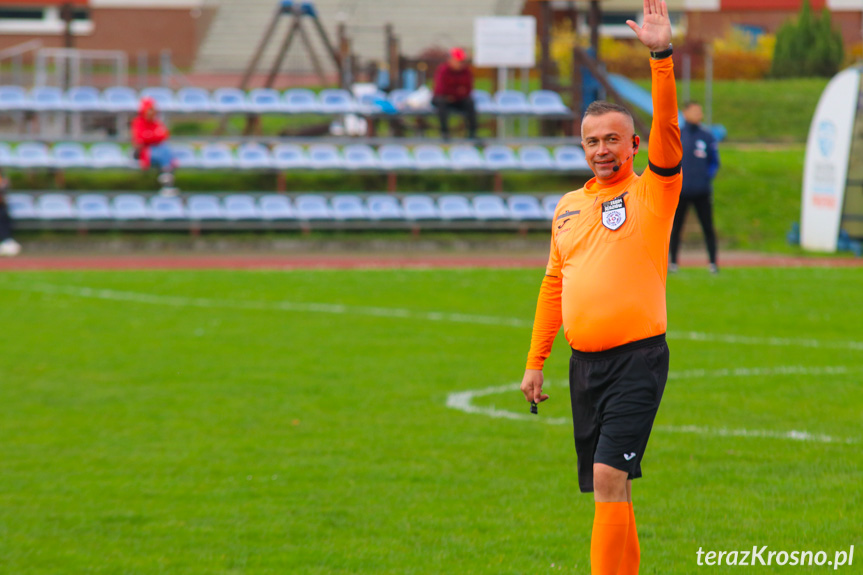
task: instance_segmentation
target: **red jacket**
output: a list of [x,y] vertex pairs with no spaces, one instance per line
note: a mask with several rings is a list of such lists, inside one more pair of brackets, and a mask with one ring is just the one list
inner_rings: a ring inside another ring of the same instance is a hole
[[146,113],[150,110],[155,108],[155,102],[150,98],[144,98],[141,102],[138,115],[134,118],[131,124],[132,140],[133,145],[138,151],[140,165],[142,169],[148,169],[150,166],[150,147],[160,144],[168,138],[170,134],[166,127],[154,117],[151,119],[146,119]]
[[441,96],[455,100],[463,100],[470,97],[473,87],[473,76],[470,68],[466,66],[459,70],[452,69],[446,62],[438,66],[435,75],[434,96]]

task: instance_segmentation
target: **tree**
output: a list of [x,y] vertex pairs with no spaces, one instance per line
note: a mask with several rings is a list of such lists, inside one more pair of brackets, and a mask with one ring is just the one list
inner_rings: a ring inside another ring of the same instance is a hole
[[784,77],[833,76],[838,72],[844,58],[843,40],[840,32],[833,28],[829,12],[826,8],[822,10],[820,17],[813,14],[808,0],[804,0],[799,14],[796,20],[788,20],[782,25],[777,33],[776,42],[771,70],[771,77]]

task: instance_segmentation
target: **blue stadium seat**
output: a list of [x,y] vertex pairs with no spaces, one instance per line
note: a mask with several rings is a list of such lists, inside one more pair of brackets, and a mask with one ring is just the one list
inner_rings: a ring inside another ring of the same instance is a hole
[[113,218],[121,221],[146,220],[150,218],[150,212],[144,197],[137,194],[121,194],[114,197],[111,203]]
[[104,110],[104,104],[101,99],[99,91],[95,87],[89,86],[79,86],[68,89],[65,95],[65,106],[69,111],[78,112],[92,112]]
[[135,91],[129,87],[121,86],[114,86],[103,90],[101,97],[105,110],[116,113],[132,113],[137,112],[139,105],[138,97]]
[[37,87],[32,89],[30,95],[30,106],[34,111],[47,112],[53,112],[62,110],[65,108],[63,92],[59,87],[45,86],[43,87]]
[[390,108],[387,94],[380,91],[372,93],[368,93],[361,95],[355,105],[356,112],[363,114],[373,114],[387,112]]
[[4,166],[8,166],[13,164],[13,154],[11,149],[8,143],[4,142],[0,142],[0,167]]
[[425,170],[445,170],[450,168],[450,162],[444,151],[440,146],[433,144],[424,144],[416,147],[413,152],[417,169]]
[[355,113],[358,109],[352,96],[348,91],[341,89],[327,89],[321,91],[318,96],[319,110],[325,114],[342,114]]
[[286,111],[292,114],[305,114],[320,113],[320,108],[315,93],[307,89],[289,89],[284,93],[283,98]]
[[333,219],[333,213],[329,206],[326,197],[314,194],[305,194],[296,197],[294,202],[298,216],[302,220],[326,220]]
[[175,111],[183,113],[210,113],[214,110],[208,91],[204,89],[195,87],[186,87],[177,91],[176,96],[176,104]]
[[112,219],[112,215],[108,198],[102,194],[81,194],[75,199],[75,203],[78,219],[83,220],[107,220]]
[[314,144],[309,146],[307,151],[309,165],[312,169],[319,170],[325,170],[340,169],[344,167],[344,163],[337,147],[329,144]]
[[61,169],[80,168],[90,167],[90,162],[87,153],[82,144],[75,142],[65,142],[54,145],[52,150],[54,166]]
[[472,96],[477,113],[484,114],[497,114],[497,107],[494,101],[488,91],[477,89],[472,90]]
[[518,169],[520,165],[512,149],[508,147],[500,145],[493,145],[485,148],[484,153],[486,164],[489,169],[494,171]]
[[520,168],[526,170],[552,170],[556,169],[554,161],[548,149],[542,146],[530,145],[520,148],[518,153]]
[[397,144],[387,144],[379,147],[378,150],[379,163],[381,168],[387,170],[408,170],[416,168],[416,163],[409,150],[404,146]]
[[301,146],[294,144],[278,144],[272,148],[273,166],[279,170],[306,169],[309,167],[309,161],[304,150]]
[[506,220],[510,219],[509,211],[503,201],[499,196],[489,195],[478,195],[473,198],[472,204],[478,219],[483,220]]
[[254,197],[246,194],[233,194],[224,197],[223,201],[224,215],[226,219],[234,221],[243,220],[258,220],[262,217],[259,209]]
[[387,98],[389,102],[395,109],[401,113],[422,113],[430,111],[431,107],[429,107],[418,109],[407,107],[406,101],[412,92],[412,91],[404,89],[397,89],[390,92]]
[[350,170],[378,170],[380,166],[377,155],[372,147],[364,144],[356,144],[345,146],[342,151],[342,154],[345,167]]
[[226,114],[245,113],[243,112],[251,111],[251,107],[248,103],[246,93],[239,89],[235,88],[218,88],[213,93],[211,99],[211,106],[213,111],[217,113]]
[[522,115],[531,113],[531,109],[526,96],[521,92],[513,90],[501,90],[496,93],[494,98],[496,109],[496,113],[500,115]]
[[0,111],[22,111],[30,108],[29,98],[26,92],[21,86],[13,85],[0,86]]
[[485,162],[480,152],[476,147],[469,145],[456,145],[449,148],[449,154],[451,165],[454,170],[484,170],[486,166]]
[[400,220],[404,219],[404,212],[396,197],[389,195],[376,194],[370,196],[367,200],[367,204],[369,212],[369,218],[373,220]]
[[231,169],[235,167],[235,161],[232,149],[227,144],[217,143],[212,144],[205,144],[201,149],[199,153],[199,164],[201,168],[208,169]]
[[182,201],[179,197],[167,197],[158,195],[150,197],[149,204],[149,211],[152,219],[163,221],[172,220],[183,220],[187,219],[187,213]]
[[40,196],[36,201],[36,210],[39,218],[45,220],[66,220],[75,219],[76,215],[75,209],[69,196],[63,194],[51,193]]
[[171,89],[163,87],[149,87],[141,90],[140,95],[141,99],[146,97],[151,99],[155,102],[157,110],[163,112],[175,112],[179,110],[179,106],[175,94]]
[[242,169],[257,170],[268,170],[273,168],[273,160],[270,152],[268,148],[258,143],[247,143],[240,146],[237,151],[237,166]]
[[406,196],[402,199],[402,203],[406,219],[417,221],[420,220],[435,220],[440,219],[440,213],[433,199],[428,196],[415,194]]
[[290,200],[287,196],[276,194],[269,194],[260,197],[258,203],[262,219],[271,221],[286,220],[293,220],[297,219],[296,212]]
[[332,207],[332,212],[336,220],[365,220],[369,218],[368,210],[363,201],[359,196],[350,194],[342,194],[334,196],[329,200]]
[[569,115],[571,111],[563,102],[559,94],[556,92],[548,90],[538,90],[531,93],[529,97],[531,112],[537,115]]
[[170,146],[174,160],[179,168],[193,169],[199,167],[199,161],[194,147],[188,144],[176,144],[172,143]]
[[590,169],[585,158],[584,152],[580,147],[567,145],[556,147],[554,151],[555,165],[558,170],[569,171],[585,171]]
[[45,144],[37,142],[24,142],[19,144],[15,149],[11,165],[26,169],[46,168],[53,166],[53,160],[49,150]]
[[542,202],[543,209],[547,218],[548,219],[552,219],[557,205],[563,196],[562,194],[553,194],[551,195],[547,195],[543,197]]
[[248,105],[249,111],[258,114],[263,114],[284,113],[288,111],[288,107],[283,101],[279,92],[276,89],[262,88],[251,90],[248,96]]
[[37,218],[37,213],[33,197],[29,194],[14,193],[6,194],[6,202],[10,215],[13,220],[28,220]]
[[91,167],[99,169],[114,168],[132,168],[137,167],[137,163],[123,151],[119,145],[112,143],[100,143],[93,145],[90,149],[90,163]]
[[534,196],[521,194],[511,196],[506,200],[506,204],[509,210],[510,217],[515,220],[528,221],[547,220],[546,215],[539,200]]
[[438,206],[442,220],[467,220],[476,219],[476,214],[468,198],[458,195],[446,195],[438,198]]
[[221,220],[226,218],[220,200],[217,196],[209,194],[196,194],[190,196],[187,201],[187,213],[189,218],[196,221],[213,220]]

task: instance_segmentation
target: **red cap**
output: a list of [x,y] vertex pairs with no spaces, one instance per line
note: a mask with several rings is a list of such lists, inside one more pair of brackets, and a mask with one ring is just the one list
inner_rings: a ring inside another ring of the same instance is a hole
[[139,114],[143,115],[144,114],[151,109],[155,109],[155,101],[149,97],[145,97],[141,99],[139,106]]
[[450,54],[451,58],[457,61],[464,61],[466,58],[466,54],[463,48],[456,47],[451,49]]

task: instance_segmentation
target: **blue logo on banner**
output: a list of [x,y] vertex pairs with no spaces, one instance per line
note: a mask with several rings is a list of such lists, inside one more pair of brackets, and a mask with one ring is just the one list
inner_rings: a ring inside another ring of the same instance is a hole
[[819,123],[817,130],[817,135],[818,143],[822,156],[829,157],[832,153],[835,145],[836,131],[835,125],[830,120],[824,120]]

